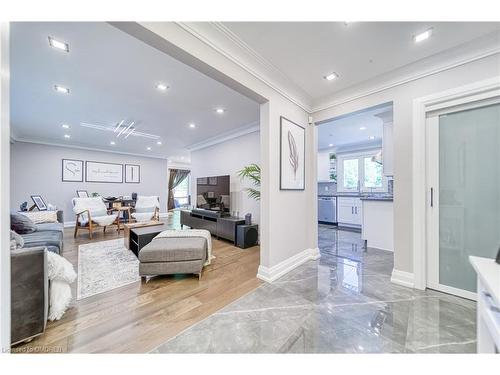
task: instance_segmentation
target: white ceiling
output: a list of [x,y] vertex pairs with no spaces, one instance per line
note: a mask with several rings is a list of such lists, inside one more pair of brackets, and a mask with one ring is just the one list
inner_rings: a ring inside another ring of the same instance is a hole
[[[11,119],[14,138],[19,139],[100,149],[170,158],[177,161],[188,161],[189,155],[186,147],[212,137],[254,124],[259,120],[259,105],[246,97],[106,23],[38,23],[13,23],[11,30]],[[82,122],[112,126],[124,119],[137,122],[137,131],[160,135],[162,146],[157,145],[155,141],[131,136],[125,140],[116,138],[115,134],[81,127]],[[69,43],[70,53],[50,48],[47,36]],[[56,83],[70,88],[70,95],[58,94],[53,88]],[[170,85],[169,91],[161,92],[154,87],[159,81]],[[216,107],[222,107],[227,110],[223,115],[215,114]],[[72,127],[68,131],[60,128],[64,122]],[[197,124],[195,130],[188,127],[190,122]],[[112,139],[116,142],[116,146],[109,146]],[[69,140],[64,138],[64,134],[72,135]]]
[[[250,49],[285,75],[314,100],[329,96],[339,91],[438,53],[485,35],[500,30],[500,23],[460,22],[354,22],[350,23],[332,22],[224,22],[223,26],[227,28]],[[431,38],[418,44],[414,43],[413,36],[432,27],[434,32]],[[339,73],[339,79],[327,82],[323,77],[332,72]]]
[[[383,135],[383,120],[375,115],[391,111],[392,113],[392,104],[388,104],[371,108],[322,123],[318,127],[318,150],[335,149],[353,147],[380,146]],[[371,135],[375,139],[370,139]]]

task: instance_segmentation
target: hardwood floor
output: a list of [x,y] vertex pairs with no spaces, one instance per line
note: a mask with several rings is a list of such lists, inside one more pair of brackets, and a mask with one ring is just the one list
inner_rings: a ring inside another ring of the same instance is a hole
[[[205,267],[201,281],[193,275],[180,275],[155,277],[146,282],[138,282],[74,302],[60,321],[49,322],[45,333],[31,342],[13,348],[12,352],[69,352],[92,353],[144,353],[153,349],[195,323],[205,318],[235,300],[258,287],[262,283],[256,277],[259,261],[260,251],[258,246],[244,250],[233,246],[230,242],[213,239],[213,253],[216,257],[210,266]],[[123,237],[123,230],[119,234],[114,230],[108,229],[106,234],[96,230],[92,242],[88,238],[88,234],[83,232],[74,240],[72,228],[66,228],[64,236],[64,255],[77,269],[78,255],[78,246],[86,243],[103,241]],[[169,226],[179,227],[179,217],[176,213],[165,220]],[[76,296],[76,281],[73,285],[73,296]]]

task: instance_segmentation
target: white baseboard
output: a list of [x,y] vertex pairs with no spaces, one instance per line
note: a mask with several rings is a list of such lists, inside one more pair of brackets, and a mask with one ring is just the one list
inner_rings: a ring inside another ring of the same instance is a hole
[[395,269],[393,269],[391,277],[391,282],[396,284],[399,285],[411,288],[414,288],[414,274],[409,272],[402,271]]
[[67,227],[74,227],[76,225],[76,221],[65,221],[63,225],[64,225],[65,229]]
[[260,265],[258,271],[257,277],[262,280],[271,283],[297,267],[310,260],[316,260],[320,258],[319,247],[314,249],[307,249],[287,259],[272,267],[268,267]]

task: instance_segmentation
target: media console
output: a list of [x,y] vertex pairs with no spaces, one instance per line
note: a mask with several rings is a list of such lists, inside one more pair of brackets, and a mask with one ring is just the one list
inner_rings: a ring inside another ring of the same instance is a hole
[[181,227],[186,226],[195,229],[204,229],[209,231],[214,236],[231,241],[236,245],[236,236],[237,226],[245,224],[245,219],[229,216],[224,216],[219,212],[201,209],[195,209],[193,210],[182,210],[180,219]]

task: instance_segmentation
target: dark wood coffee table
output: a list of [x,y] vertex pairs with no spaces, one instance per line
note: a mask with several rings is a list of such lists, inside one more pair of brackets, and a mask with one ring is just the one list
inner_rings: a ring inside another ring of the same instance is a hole
[[163,222],[158,224],[146,226],[134,227],[129,229],[128,242],[128,247],[137,257],[141,249],[152,241],[153,238],[163,231],[167,229]]

